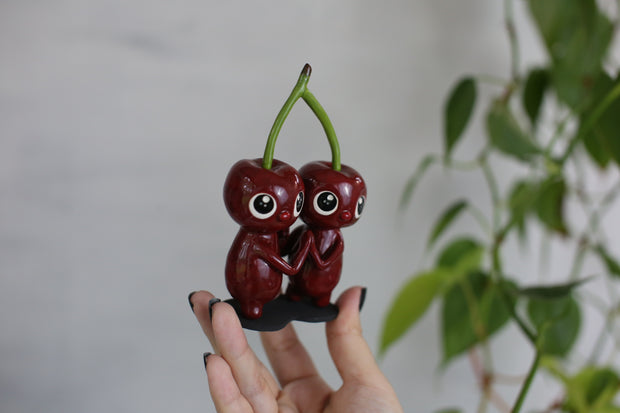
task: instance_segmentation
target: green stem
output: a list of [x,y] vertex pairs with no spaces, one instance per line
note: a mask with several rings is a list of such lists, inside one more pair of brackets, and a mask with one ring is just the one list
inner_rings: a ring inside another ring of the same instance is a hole
[[613,316],[611,312],[607,315],[604,325],[602,328],[596,341],[590,356],[588,360],[588,364],[596,364],[597,358],[601,355],[607,334],[612,330],[613,324],[612,326]]
[[487,159],[487,154],[484,152],[479,161],[482,171],[486,179],[489,189],[491,196],[493,208],[493,227],[495,231],[499,227],[500,219],[501,218],[499,214],[500,213],[501,203],[499,187]]
[[326,112],[311,92],[307,89],[303,91],[302,97],[322,124],[324,130],[326,134],[332,153],[332,169],[339,172],[341,169],[339,144],[336,136],[334,128]]
[[488,74],[480,74],[475,76],[475,79],[481,83],[484,83],[501,87],[505,87],[506,84],[510,82],[509,80],[492,75]]
[[303,95],[306,90],[307,84],[309,80],[311,72],[311,68],[309,64],[306,64],[303,68],[296,84],[288,98],[278,114],[270,131],[264,153],[262,166],[266,169],[271,169],[273,161],[275,146],[277,138],[283,124],[295,103]]
[[500,297],[511,317],[515,321],[522,332],[532,344],[536,345],[537,339],[536,334],[532,332],[523,319],[517,314],[516,310],[512,304],[510,295],[505,288],[499,253],[500,248],[510,227],[510,224],[498,232],[494,241],[491,252],[492,258],[492,274],[497,281]]
[[332,153],[332,169],[340,172],[341,169],[339,144],[332,124],[327,114],[316,98],[307,88],[307,84],[309,80],[311,72],[310,64],[306,64],[302,70],[298,80],[287,100],[278,114],[270,132],[268,138],[264,153],[262,166],[266,169],[271,169],[274,155],[276,140],[285,120],[298,99],[302,98],[306,102],[320,122],[326,134]]
[[534,360],[529,370],[526,378],[523,384],[516,401],[514,407],[512,408],[511,413],[518,413],[520,410],[527,394],[531,385],[536,372],[539,366],[541,355],[537,349]]
[[514,82],[518,82],[519,51],[514,20],[513,5],[512,0],[505,0],[504,3],[505,23],[510,45],[511,57],[511,77]]

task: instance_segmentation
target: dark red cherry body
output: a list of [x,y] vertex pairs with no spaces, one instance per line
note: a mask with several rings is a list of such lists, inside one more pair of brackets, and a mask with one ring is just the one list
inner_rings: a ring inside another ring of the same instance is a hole
[[292,166],[274,159],[272,167],[268,169],[262,168],[262,158],[252,160],[242,160],[233,165],[226,179],[223,194],[226,207],[230,215],[241,227],[228,253],[225,271],[227,288],[233,297],[239,301],[244,317],[255,319],[261,317],[263,305],[280,295],[283,272],[288,275],[297,274],[310,245],[307,236],[305,244],[300,246],[301,251],[296,261],[290,264],[281,257],[279,243],[279,234],[293,224],[301,212],[304,196],[304,185],[299,173]]
[[[367,193],[365,183],[360,174],[352,168],[342,164],[340,171],[333,170],[330,162],[312,162],[299,169],[304,182],[306,199],[302,211],[301,216],[306,225],[299,228],[291,235],[292,240],[313,238],[314,243],[310,248],[309,256],[298,274],[290,277],[287,295],[294,300],[309,296],[316,305],[323,306],[329,304],[331,293],[339,281],[342,268],[342,256],[344,248],[344,242],[340,228],[352,225],[359,219],[365,204]],[[294,262],[305,252],[300,248],[291,254],[291,258]],[[311,232],[314,237],[306,237],[305,232]]]

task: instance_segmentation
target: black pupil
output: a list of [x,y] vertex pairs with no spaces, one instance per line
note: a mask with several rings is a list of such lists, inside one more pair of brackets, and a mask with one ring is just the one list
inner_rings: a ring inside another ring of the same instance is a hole
[[254,208],[258,213],[262,214],[266,214],[272,211],[274,207],[274,200],[270,196],[266,195],[262,195],[257,197],[254,201]]
[[301,210],[303,206],[304,199],[304,195],[301,191],[298,195],[296,202],[296,211],[301,211]]
[[321,194],[320,194],[317,200],[317,204],[320,209],[324,211],[329,211],[333,210],[336,206],[337,204],[337,200],[334,194],[330,192],[325,192]]
[[362,212],[364,208],[365,201],[363,197],[358,200],[357,209],[358,214],[359,216]]

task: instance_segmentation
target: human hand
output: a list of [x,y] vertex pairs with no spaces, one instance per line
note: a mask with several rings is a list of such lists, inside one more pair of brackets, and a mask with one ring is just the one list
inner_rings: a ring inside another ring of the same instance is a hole
[[278,332],[261,332],[261,340],[276,377],[272,375],[256,356],[249,346],[234,309],[228,304],[214,300],[214,296],[206,290],[192,293],[189,299],[196,317],[212,345],[216,354],[205,353],[205,363],[211,395],[217,411],[221,413],[298,413],[313,412],[362,413],[366,412],[399,413],[403,412],[393,388],[379,369],[369,348],[362,335],[359,317],[359,310],[363,295],[361,287],[347,289],[338,299],[339,315],[335,320],[326,323],[326,333],[329,351],[342,380],[342,386],[334,392],[319,375],[309,355],[297,336],[291,323]]

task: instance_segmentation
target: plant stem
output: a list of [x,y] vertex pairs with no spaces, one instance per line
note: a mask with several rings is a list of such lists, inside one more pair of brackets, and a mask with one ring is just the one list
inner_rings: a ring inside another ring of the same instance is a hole
[[506,84],[510,82],[509,80],[498,77],[493,75],[485,74],[481,74],[474,77],[479,82],[497,86],[501,87],[505,87]]
[[488,163],[487,156],[486,152],[481,155],[479,162],[482,170],[487,182],[491,196],[493,209],[493,226],[494,232],[499,226],[500,218],[499,211],[500,213],[501,202],[498,184],[492,171]]
[[296,84],[288,98],[278,114],[270,131],[264,153],[262,166],[266,169],[271,169],[273,160],[276,141],[283,124],[295,103],[303,94],[306,89],[311,73],[311,67],[307,63],[303,68]]
[[468,209],[472,215],[478,222],[483,231],[492,237],[492,230],[491,225],[488,221],[483,213],[479,208],[472,204],[468,204]]
[[510,413],[518,413],[520,410],[527,394],[531,385],[536,372],[539,366],[541,355],[537,349],[536,352],[535,357],[529,370],[525,380],[522,386],[516,401]]
[[518,68],[519,66],[519,50],[518,43],[514,21],[513,4],[512,0],[504,0],[504,12],[505,24],[507,32],[510,45],[511,57],[511,76],[512,80],[516,83],[518,82],[519,74]]
[[588,360],[588,364],[595,364],[597,359],[601,354],[603,347],[604,341],[607,336],[608,332],[612,330],[612,323],[613,317],[611,313],[609,313],[606,318],[603,326],[596,341],[591,354]]

